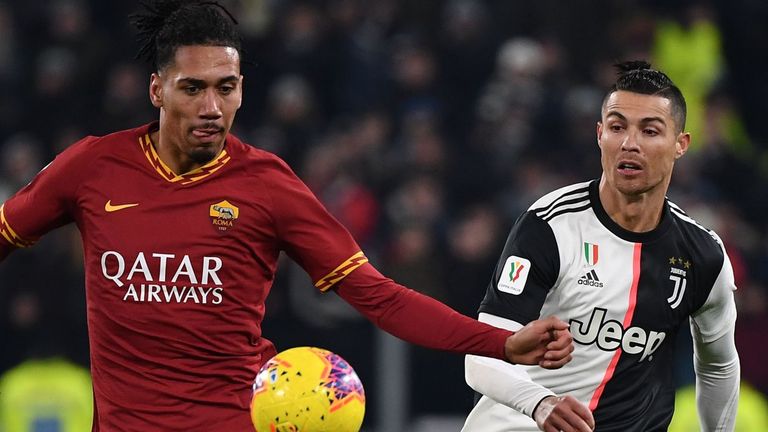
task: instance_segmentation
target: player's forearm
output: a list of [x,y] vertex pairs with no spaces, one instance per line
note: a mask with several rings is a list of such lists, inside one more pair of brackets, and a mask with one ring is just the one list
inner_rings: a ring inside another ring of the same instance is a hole
[[740,376],[740,365],[733,338],[733,329],[720,338],[710,343],[704,343],[695,339],[694,350],[694,363],[696,375],[696,390],[697,404],[702,430],[711,431],[734,431],[738,399]]
[[404,287],[383,276],[370,265],[366,264],[353,272],[342,281],[337,288],[337,293],[371,321],[384,330],[406,341],[430,348],[468,354],[504,359],[504,343],[512,332],[481,323],[457,312],[436,300]]
[[514,365],[495,359],[469,355],[465,358],[465,378],[468,385],[476,391],[500,403],[532,417],[534,410],[539,402],[546,397],[555,395],[552,391],[532,381],[522,366]]
[[[465,361],[465,378],[468,385],[477,392],[487,396],[497,402],[503,404],[532,417],[537,404],[546,397],[555,395],[552,391],[532,381],[523,367],[511,364],[490,358],[468,355]],[[524,326],[517,322],[505,319],[486,313],[480,313],[478,320],[496,327],[512,331],[518,331]]]

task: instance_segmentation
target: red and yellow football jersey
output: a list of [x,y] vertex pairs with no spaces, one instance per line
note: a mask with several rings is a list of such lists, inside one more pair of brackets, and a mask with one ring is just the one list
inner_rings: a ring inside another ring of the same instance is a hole
[[336,221],[282,160],[272,154],[251,147],[229,134],[224,151],[207,165],[183,175],[176,175],[159,159],[149,138],[152,124],[102,137],[86,137],[63,152],[28,185],[0,207],[0,260],[13,248],[31,246],[43,234],[59,226],[75,221],[82,235],[85,255],[87,308],[95,402],[93,431],[216,430],[239,432],[253,430],[248,412],[253,380],[260,366],[276,352],[271,342],[262,337],[260,326],[281,250],[305,269],[321,292],[334,288],[338,294],[380,327],[408,341],[432,348],[504,358],[504,340],[511,334],[460,315],[440,303],[397,284],[375,271],[347,230]]

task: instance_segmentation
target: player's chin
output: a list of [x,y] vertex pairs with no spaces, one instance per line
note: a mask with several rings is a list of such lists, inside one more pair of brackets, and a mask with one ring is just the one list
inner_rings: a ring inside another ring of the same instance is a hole
[[645,179],[633,179],[631,180],[621,179],[616,182],[616,187],[622,194],[630,196],[640,195],[647,192],[651,189]]
[[209,144],[198,145],[187,153],[187,154],[192,160],[199,164],[204,164],[214,159],[217,155],[219,147],[213,143]]

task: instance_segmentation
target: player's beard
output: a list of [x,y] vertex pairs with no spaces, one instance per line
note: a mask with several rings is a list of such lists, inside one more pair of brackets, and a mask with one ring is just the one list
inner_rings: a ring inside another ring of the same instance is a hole
[[217,156],[218,152],[219,146],[207,146],[203,147],[198,147],[192,150],[187,154],[189,158],[193,161],[198,164],[203,165],[211,161]]
[[[221,142],[200,142],[191,148],[187,155],[191,160],[198,164],[204,164],[214,159],[223,148],[226,133],[225,129],[220,126],[213,123],[209,123],[198,127],[198,128],[213,129],[217,129],[221,140]],[[194,128],[189,132],[193,135]],[[194,134],[192,138],[194,140]]]

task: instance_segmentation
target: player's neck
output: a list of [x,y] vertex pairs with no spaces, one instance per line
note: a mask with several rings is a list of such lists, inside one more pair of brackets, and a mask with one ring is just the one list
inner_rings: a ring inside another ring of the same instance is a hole
[[599,189],[599,195],[602,206],[611,219],[623,228],[631,232],[641,233],[651,231],[657,227],[661,221],[666,189],[659,186],[650,191],[635,195],[628,195],[623,193],[607,184],[606,179],[602,178]]

